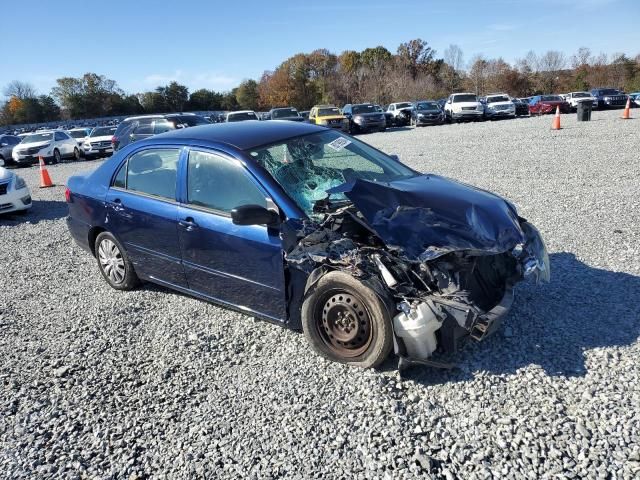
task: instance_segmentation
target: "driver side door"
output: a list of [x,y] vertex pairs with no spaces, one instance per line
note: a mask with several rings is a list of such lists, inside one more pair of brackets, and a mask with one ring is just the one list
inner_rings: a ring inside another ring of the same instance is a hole
[[205,297],[281,321],[286,320],[286,306],[283,252],[278,228],[271,228],[264,225],[235,225],[231,218],[231,209],[244,205],[260,205],[266,207],[272,203],[263,189],[238,160],[214,152],[191,149],[183,173],[181,201],[178,213],[178,232],[182,253],[182,258],[189,289]]

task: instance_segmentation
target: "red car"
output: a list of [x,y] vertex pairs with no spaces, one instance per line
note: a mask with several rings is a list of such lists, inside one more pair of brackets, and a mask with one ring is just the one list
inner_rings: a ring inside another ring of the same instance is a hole
[[559,105],[561,113],[570,113],[570,105],[561,97],[557,95],[539,95],[531,98],[529,102],[529,111],[531,115],[536,114],[540,114],[554,113]]

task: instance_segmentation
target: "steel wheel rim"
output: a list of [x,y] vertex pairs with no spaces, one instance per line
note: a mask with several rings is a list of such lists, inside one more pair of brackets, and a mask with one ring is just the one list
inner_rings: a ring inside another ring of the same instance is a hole
[[317,331],[325,346],[337,355],[343,358],[352,358],[362,355],[370,346],[373,336],[373,324],[368,310],[362,301],[354,295],[343,291],[334,291],[327,294],[322,302],[318,304],[316,319],[316,325]]
[[100,244],[98,250],[98,257],[102,270],[109,279],[115,283],[122,283],[124,280],[126,272],[124,259],[119,249],[115,243],[109,239],[104,239]]
[[61,157],[60,154],[58,150],[55,150],[54,152],[54,156],[57,162],[59,162]]

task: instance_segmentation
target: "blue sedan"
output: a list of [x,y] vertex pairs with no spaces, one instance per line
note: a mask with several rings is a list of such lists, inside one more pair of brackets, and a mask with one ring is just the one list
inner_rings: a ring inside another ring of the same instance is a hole
[[249,121],[176,130],[128,145],[91,173],[69,178],[65,195],[69,206],[68,227],[75,241],[94,256],[103,278],[114,289],[129,290],[147,281],[249,313],[303,332],[315,351],[332,360],[364,367],[378,366],[393,351],[403,361],[437,365],[431,358],[438,351],[453,352],[463,338],[482,340],[497,327],[512,305],[514,284],[523,279],[549,280],[549,260],[538,230],[519,216],[511,203],[494,194],[435,175],[423,175],[361,141],[337,131],[305,123]]

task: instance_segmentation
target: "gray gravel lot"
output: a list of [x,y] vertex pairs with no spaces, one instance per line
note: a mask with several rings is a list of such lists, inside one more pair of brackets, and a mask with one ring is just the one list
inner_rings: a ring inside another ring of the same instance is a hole
[[620,111],[594,112],[592,123],[577,123],[573,116],[564,115],[562,131],[550,131],[551,117],[397,130],[360,136],[417,169],[446,175],[505,195],[541,230],[551,254],[552,282],[545,286],[519,285],[514,309],[498,333],[483,343],[467,345],[456,357],[460,369],[449,372],[414,367],[400,378],[391,359],[382,371],[363,370],[330,363],[314,355],[300,334],[151,285],[129,293],[113,291],[102,279],[92,258],[73,243],[65,225],[64,182],[71,174],[97,166],[99,161],[53,166],[48,169],[56,187],[40,191],[37,168],[19,170],[33,189],[34,207],[29,214],[0,217],[0,478],[447,478],[639,478],[640,466],[640,119],[620,121]]

